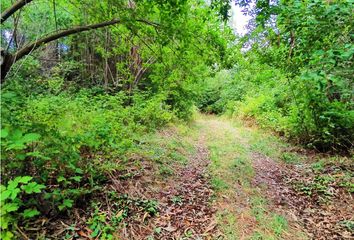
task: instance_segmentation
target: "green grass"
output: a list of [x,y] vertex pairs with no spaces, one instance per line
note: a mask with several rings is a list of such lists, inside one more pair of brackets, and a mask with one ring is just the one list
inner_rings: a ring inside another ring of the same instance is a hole
[[226,182],[222,179],[218,177],[213,177],[211,180],[211,184],[213,188],[214,189],[218,191],[222,191],[221,190],[229,188],[229,186],[227,182]]
[[289,152],[283,152],[280,157],[283,162],[290,164],[294,164],[299,163],[301,162],[301,158],[298,154]]
[[211,183],[216,193],[216,202],[221,206],[217,214],[217,218],[222,231],[226,238],[231,240],[246,237],[246,239],[281,239],[282,235],[288,228],[287,220],[283,217],[269,210],[269,203],[263,196],[261,189],[252,187],[252,180],[255,173],[252,164],[251,152],[259,152],[268,156],[280,156],[281,152],[279,146],[281,143],[272,136],[267,135],[262,132],[246,128],[239,124],[217,118],[208,117],[208,119],[202,119],[197,122],[202,133],[206,134],[206,140],[210,153],[212,162],[209,168],[212,176]]
[[190,157],[196,153],[196,148],[194,145],[194,136],[196,133],[191,129],[188,131],[186,131],[186,124],[176,123],[175,125],[171,125],[163,131],[159,133],[155,133],[149,134],[140,140],[139,148],[134,149],[131,153],[131,155],[139,156],[138,159],[145,159],[153,162],[157,169],[157,173],[162,177],[166,177],[174,175],[174,165],[179,165],[183,166],[187,165]]

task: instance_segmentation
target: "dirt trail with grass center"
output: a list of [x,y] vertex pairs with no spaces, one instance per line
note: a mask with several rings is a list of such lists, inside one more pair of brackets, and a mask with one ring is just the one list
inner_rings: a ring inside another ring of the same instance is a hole
[[[267,187],[278,183],[273,177],[272,171],[277,164],[273,160],[262,155],[259,151],[263,152],[262,145],[256,146],[262,142],[255,143],[254,138],[256,133],[251,129],[240,125],[238,126],[233,125],[229,120],[218,118],[211,116],[199,118],[196,124],[200,127],[201,133],[206,135],[206,143],[210,151],[211,163],[209,167],[211,175],[211,182],[212,186],[215,191],[215,204],[217,209],[216,216],[219,228],[224,239],[306,239],[303,229],[295,222],[290,222],[282,211],[277,211],[271,201],[266,197],[266,191]],[[271,162],[271,167],[266,165],[267,162]],[[264,150],[268,150],[273,147],[270,146]],[[264,143],[273,145],[269,141]]]
[[353,158],[343,157],[330,157],[317,154],[312,155],[300,148],[295,148],[269,133],[224,119],[212,116],[202,116],[195,122],[201,133],[206,136],[206,143],[210,153],[211,163],[209,167],[212,187],[215,191],[215,202],[218,227],[225,239],[354,239],[353,222],[354,213],[353,188]]
[[[105,223],[115,229],[113,235],[118,239],[251,239],[354,239],[353,222],[354,210],[353,193],[353,160],[348,158],[333,159],[301,152],[301,148],[294,148],[272,135],[230,120],[214,116],[198,115],[196,119],[188,125],[182,124],[171,125],[164,130],[140,140],[139,146],[127,156],[128,160],[123,169],[111,172],[110,183],[106,186],[100,198],[104,200],[96,207],[98,215],[106,217]],[[93,231],[83,226],[78,234],[84,237],[90,235]],[[103,234],[101,227],[96,233]]]

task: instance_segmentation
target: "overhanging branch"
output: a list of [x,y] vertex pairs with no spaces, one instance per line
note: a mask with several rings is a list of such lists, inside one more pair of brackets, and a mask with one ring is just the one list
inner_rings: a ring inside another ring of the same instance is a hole
[[[39,39],[26,45],[19,50],[13,54],[9,54],[8,52],[2,51],[2,57],[4,61],[1,64],[1,83],[3,83],[7,74],[10,70],[13,64],[25,56],[29,54],[34,50],[45,44],[58,39],[64,37],[82,32],[100,28],[108,26],[117,24],[123,22],[119,19],[112,19],[112,20],[90,25],[73,27],[69,29],[63,30],[50,34]],[[137,19],[133,21],[135,21],[143,23],[151,26],[156,27],[161,26],[157,23],[142,19]]]
[[4,22],[17,11],[27,4],[33,1],[34,0],[19,0],[12,5],[12,6],[5,10],[1,13],[1,25]]
[[73,27],[74,28],[59,31],[48,36],[44,37],[26,45],[15,53],[14,52],[14,57],[15,61],[17,61],[28,54],[32,51],[38,48],[44,44],[45,44],[63,37],[82,32],[91,30],[108,26],[120,23],[121,21],[118,19],[115,19],[108,21],[90,25]]

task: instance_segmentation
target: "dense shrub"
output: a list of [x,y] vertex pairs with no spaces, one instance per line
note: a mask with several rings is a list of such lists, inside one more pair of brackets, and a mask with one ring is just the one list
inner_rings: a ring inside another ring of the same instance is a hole
[[[149,97],[138,94],[131,98],[123,94],[108,95],[104,94],[94,95],[87,90],[83,90],[74,96],[63,93],[57,96],[53,95],[38,96],[19,100],[15,92],[6,91],[2,94],[11,98],[4,97],[3,101],[18,101],[17,107],[13,104],[9,105],[12,109],[3,108],[3,118],[2,127],[10,132],[19,130],[24,133],[34,132],[40,135],[40,140],[32,147],[47,159],[51,159],[50,163],[52,168],[65,173],[68,163],[77,164],[83,150],[92,152],[109,150],[125,151],[133,145],[134,140],[143,133],[164,125],[173,118],[173,114],[168,110],[168,106],[163,102],[164,97],[160,95]],[[42,178],[46,167],[44,162],[39,159],[32,159],[32,163],[39,162],[33,167],[40,168],[36,171]],[[3,172],[10,173],[12,169],[7,169]],[[3,168],[8,168],[9,164],[3,164]],[[15,171],[20,171],[21,167],[17,167]],[[11,162],[15,159],[6,159]],[[17,164],[21,165],[21,161]]]
[[[95,190],[95,186],[105,181],[108,172],[121,169],[124,164],[120,161],[125,161],[124,154],[137,145],[141,136],[158,128],[173,120],[174,116],[169,106],[165,103],[166,97],[161,94],[154,95],[136,92],[132,97],[121,93],[109,95],[96,89],[90,90],[84,89],[74,94],[63,91],[55,95],[51,94],[26,96],[19,90],[24,88],[14,83],[3,89],[1,101],[2,109],[1,154],[2,160],[1,168],[3,185],[1,190],[3,195],[13,185],[6,187],[6,183],[10,184],[14,176],[26,176],[31,175],[36,183],[47,186],[44,193],[40,194],[41,201],[34,200],[28,201],[34,196],[23,194],[16,194],[11,200],[17,199],[22,202],[14,211],[18,212],[17,208],[33,210],[34,215],[43,214],[51,216],[71,208],[78,201]],[[10,216],[12,207],[6,214],[1,216],[1,220],[11,222],[21,220],[21,216]],[[7,234],[11,234],[11,229],[1,225],[2,230],[9,230]],[[8,203],[2,203],[1,207],[6,207]]]
[[232,69],[221,71],[204,83],[204,91],[198,103],[201,111],[224,114],[249,120],[256,120],[260,126],[270,128],[296,142],[321,151],[334,151],[349,150],[353,145],[354,128],[353,105],[350,99],[349,86],[346,80],[336,79],[337,83],[329,86],[327,80],[328,76],[306,69],[298,76],[290,77],[276,67],[255,60],[251,52]]
[[260,125],[271,128],[304,145],[322,151],[351,151],[354,142],[353,67],[354,48],[352,35],[350,29],[352,25],[352,1],[281,1],[274,3],[259,1],[253,6],[249,6],[255,16],[251,32],[239,42],[246,43],[246,47],[242,46],[232,56],[235,60],[235,65],[231,70],[221,71],[208,83],[200,102],[200,108],[204,111],[233,114],[243,118],[251,118],[256,120]]

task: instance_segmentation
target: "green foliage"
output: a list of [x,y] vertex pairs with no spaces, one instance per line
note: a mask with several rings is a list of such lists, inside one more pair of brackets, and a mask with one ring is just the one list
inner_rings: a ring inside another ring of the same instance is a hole
[[286,163],[296,163],[300,162],[300,156],[298,154],[289,152],[283,152],[281,156],[281,159]]
[[[3,194],[6,198],[5,205],[1,207],[6,210],[4,217],[13,224],[17,221],[22,225],[27,218],[50,214],[66,213],[83,199],[89,199],[92,193],[98,190],[97,186],[106,182],[108,171],[124,168],[124,163],[117,164],[117,158],[123,158],[128,151],[135,148],[143,135],[163,126],[175,118],[169,107],[164,102],[165,98],[163,94],[153,96],[142,93],[136,93],[132,98],[122,93],[109,95],[87,90],[83,90],[73,95],[69,92],[64,92],[57,95],[50,94],[34,96],[30,98],[18,97],[18,102],[13,101],[10,109],[2,109],[5,113],[2,122],[3,129],[1,130],[2,180],[8,184],[5,193],[13,189],[8,198]],[[14,183],[11,177],[29,174],[29,170],[41,183],[55,185],[42,193],[44,185],[29,181],[33,177],[16,178]],[[33,198],[28,206],[22,203],[23,196],[27,198],[35,194],[40,194],[41,203],[45,205],[42,213],[37,210],[38,199]],[[141,203],[149,214],[156,214],[156,206],[149,202]],[[4,95],[19,96],[20,94],[4,89]],[[10,236],[12,229],[8,233],[2,232]]]
[[30,133],[23,135],[23,134],[20,129],[15,129],[11,132],[7,129],[2,129],[1,132],[1,138],[3,139],[2,143],[4,144],[5,150],[5,151],[14,150],[21,150],[25,149],[27,144],[36,141],[40,138],[40,135],[35,133]]
[[100,212],[98,208],[96,208],[94,213],[93,213],[91,218],[88,221],[89,228],[92,230],[91,237],[95,238],[98,237],[103,240],[108,240],[113,239],[113,235],[111,234],[114,232],[114,228],[106,223],[106,217],[107,219],[106,213],[102,212]]
[[[354,143],[353,83],[352,85],[354,47],[350,30],[352,23],[352,1],[312,1],[282,1],[272,4],[257,0],[253,10],[250,10],[256,20],[256,24],[247,38],[241,39],[240,44],[246,43],[248,50],[242,53],[242,45],[230,48],[237,52],[228,60],[235,63],[231,70],[222,70],[218,73],[207,83],[199,105],[202,110],[207,112],[224,113],[250,120],[254,120],[263,127],[271,128],[294,141],[323,152],[329,151],[336,152],[344,151],[349,152]],[[252,8],[247,1],[237,1],[238,4]]]
[[119,195],[115,192],[110,192],[109,196],[112,201],[114,201],[110,209],[111,214],[108,215],[106,211],[103,211],[101,205],[93,202],[91,217],[87,221],[88,227],[92,230],[91,237],[106,240],[111,239],[115,239],[114,233],[119,225],[124,219],[133,214],[134,211],[141,212],[154,216],[158,211],[158,202],[154,200],[139,199],[135,199],[131,198],[127,195]]
[[[314,174],[310,174],[304,178],[297,180],[293,182],[295,188],[300,192],[316,201],[320,204],[329,202],[333,198],[338,198],[339,194],[338,193],[344,190],[346,192],[351,193],[354,191],[353,178],[353,172],[351,166],[352,160],[344,158],[341,160],[338,158],[323,158],[311,164],[309,169]],[[339,192],[338,189],[342,189]]]
[[[2,239],[17,238],[7,223],[24,225],[28,219],[41,216],[49,217],[68,214],[83,201],[91,202],[93,196],[115,171],[124,169],[129,160],[128,153],[138,148],[142,151],[146,150],[145,139],[152,132],[177,119],[187,120],[191,119],[195,103],[203,112],[223,114],[257,122],[260,126],[269,128],[297,142],[322,151],[348,151],[353,145],[354,128],[353,91],[352,81],[354,48],[352,42],[352,1],[279,1],[275,4],[265,1],[256,1],[254,15],[256,24],[247,39],[237,39],[226,24],[230,7],[229,1],[221,0],[207,2],[196,0],[170,1],[164,0],[142,1],[69,1],[58,0],[51,2],[45,1],[28,4],[3,24],[1,47],[14,54],[29,42],[37,40],[42,35],[72,26],[102,22],[116,18],[122,21],[116,25],[59,39],[37,49],[14,65],[1,89],[1,179],[4,184],[1,188],[2,230]],[[152,215],[158,213],[157,201],[131,199],[126,196],[114,199],[119,202],[115,217],[110,219],[112,226],[106,224],[107,215],[100,210],[101,206],[95,206],[88,222],[94,238],[113,239],[113,231],[133,207]],[[169,166],[166,158],[185,163],[186,155],[181,149],[189,147],[180,143],[172,143],[143,154],[158,163],[161,177],[173,174],[173,167]],[[245,170],[247,176],[251,178],[252,168],[241,159],[235,159],[232,168]],[[328,183],[326,179],[316,179],[316,186],[303,186],[311,193],[325,191],[322,187]],[[227,189],[229,184],[219,177],[211,182],[216,189]],[[274,219],[275,233],[279,236],[284,225],[282,219]],[[295,155],[283,154],[283,160],[287,162],[297,161]],[[264,150],[267,144],[258,142],[251,147]],[[10,43],[4,36],[13,33],[17,31]],[[249,1],[239,0],[238,4],[251,7]],[[4,9],[12,5],[12,1],[4,0]],[[342,184],[351,187],[347,180]],[[120,178],[131,177],[130,173]]]
[[329,185],[334,182],[335,179],[331,176],[323,176],[319,176],[314,178],[313,181],[309,182],[300,182],[296,184],[297,191],[302,192],[302,193],[311,197],[317,197],[319,202],[325,202],[329,200],[333,195],[333,194]]
[[14,239],[13,231],[15,230],[14,226],[17,225],[17,222],[22,219],[23,220],[34,217],[41,214],[40,213],[35,206],[31,205],[34,199],[34,194],[40,194],[45,187],[45,186],[36,182],[32,180],[33,178],[29,176],[20,176],[8,181],[6,186],[0,184],[0,217],[1,239],[7,240]]
[[[104,150],[120,152],[124,152],[134,145],[134,141],[141,134],[157,127],[163,126],[173,118],[173,114],[168,111],[168,107],[163,102],[163,96],[156,96],[150,99],[146,96],[137,95],[130,99],[122,94],[112,95],[94,95],[87,91],[82,91],[75,97],[71,97],[65,93],[58,96],[41,96],[25,101],[26,109],[21,109],[15,114],[19,117],[17,122],[4,119],[3,126],[11,127],[16,124],[41,134],[23,134],[18,130],[10,132],[2,143],[3,149],[8,157],[7,161],[13,160],[19,154],[18,150],[23,150],[25,144],[38,140],[41,135],[41,141],[34,148],[32,152],[26,152],[25,156],[31,157],[32,163],[41,173],[44,179],[49,173],[44,172],[44,168],[51,172],[55,168],[59,175],[67,176],[74,176],[75,168],[80,167],[79,161],[82,155]],[[122,106],[125,101],[131,101],[131,105],[126,107]],[[50,159],[50,166],[44,165]],[[7,134],[8,130],[2,133]]]
[[183,203],[183,199],[184,201],[183,197],[179,196],[173,196],[171,199],[171,202],[172,200],[173,204],[178,205],[182,205]]
[[229,188],[229,186],[223,179],[215,177],[215,178],[212,179],[211,182],[212,187],[216,190],[220,190]]
[[231,72],[226,70],[221,71],[216,73],[214,77],[206,78],[201,84],[202,88],[203,86],[202,92],[198,99],[198,105],[199,109],[205,112],[210,113],[221,113],[225,111],[226,104],[225,100],[229,98],[232,99],[237,99],[239,95],[237,89],[231,89],[234,91],[231,93],[229,88],[224,87],[230,85],[232,80],[231,77],[232,77]]
[[354,221],[348,220],[344,220],[346,221],[340,221],[340,222],[339,224],[344,226],[351,232],[353,232],[354,230]]

